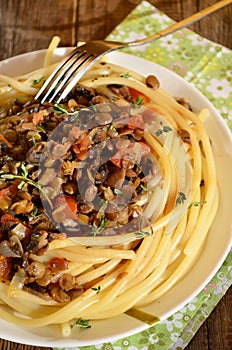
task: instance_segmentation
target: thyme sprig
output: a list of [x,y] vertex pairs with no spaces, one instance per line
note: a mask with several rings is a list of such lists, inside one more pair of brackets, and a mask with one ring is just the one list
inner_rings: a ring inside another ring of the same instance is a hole
[[135,233],[136,238],[143,238],[149,236],[153,235],[152,234],[152,227],[149,228],[151,228],[151,232],[149,231],[144,231],[143,228],[143,220],[144,222],[143,218],[140,222],[140,226],[139,231]]
[[0,174],[0,178],[4,180],[12,180],[17,179],[21,180],[17,187],[20,191],[26,183],[33,186],[39,190],[43,195],[51,206],[52,206],[52,204],[47,194],[44,190],[40,184],[34,181],[28,177],[29,175],[28,170],[24,164],[22,162],[21,167],[21,175],[16,175],[9,173],[4,173]]
[[161,134],[166,133],[172,131],[172,128],[166,125],[167,126],[164,126],[161,128],[157,130],[155,134],[157,135],[155,136],[160,136]]
[[208,202],[206,201],[195,201],[197,202],[193,202],[189,205],[188,209],[192,207],[197,207],[206,203]]
[[95,236],[98,234],[101,234],[106,225],[107,221],[103,215],[100,220],[99,226],[93,225],[92,228],[91,234]]
[[176,205],[183,204],[186,199],[187,199],[185,194],[182,192],[178,192],[178,197],[176,199]]
[[119,189],[115,188],[114,191],[115,194],[118,195],[123,195],[123,191],[122,191]]
[[74,121],[79,114],[80,110],[80,109],[77,110],[73,112],[70,112],[60,104],[54,104],[54,112],[58,114],[65,114],[71,116],[71,121]]
[[128,71],[126,74],[125,72],[122,76],[121,74],[121,77],[126,78],[130,78],[131,76]]
[[144,98],[140,96],[137,97],[135,102],[137,106],[141,106],[143,104],[144,100]]
[[42,77],[39,79],[34,79],[32,83],[33,86],[36,85],[44,83],[46,81],[46,77]]
[[87,319],[83,319],[80,317],[78,318],[77,318],[73,324],[72,323],[71,328],[75,327],[76,326],[80,326],[78,327],[83,328],[88,329],[86,328],[91,328],[91,324],[90,326],[89,321],[91,320]]
[[101,286],[100,285],[96,287],[93,287],[91,288],[94,292],[95,290],[97,295],[100,291],[101,290]]

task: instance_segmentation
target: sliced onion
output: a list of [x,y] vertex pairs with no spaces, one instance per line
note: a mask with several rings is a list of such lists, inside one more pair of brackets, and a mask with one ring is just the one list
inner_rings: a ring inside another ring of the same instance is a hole
[[0,254],[6,257],[21,257],[21,255],[16,254],[11,248],[8,241],[5,240],[0,243]]
[[25,280],[26,277],[24,273],[16,272],[10,283],[8,291],[8,296],[11,297],[17,297],[20,291],[23,289]]

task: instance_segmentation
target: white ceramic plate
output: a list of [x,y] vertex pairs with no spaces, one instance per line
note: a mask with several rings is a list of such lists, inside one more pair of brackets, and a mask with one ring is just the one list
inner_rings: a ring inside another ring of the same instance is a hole
[[[229,252],[232,241],[232,225],[231,208],[232,188],[231,184],[232,172],[232,140],[230,132],[222,119],[210,102],[192,86],[174,73],[158,65],[137,57],[120,53],[109,54],[110,61],[147,75],[152,73],[156,75],[161,82],[161,86],[174,96],[186,97],[196,110],[206,107],[211,111],[212,118],[207,121],[207,129],[213,144],[217,168],[220,193],[220,204],[215,221],[209,233],[206,244],[197,262],[193,267],[190,273],[180,281],[170,290],[158,300],[144,309],[163,320],[181,308],[200,292],[205,285],[209,282],[221,265]],[[91,322],[92,327],[87,330],[75,328],[69,338],[62,338],[58,327],[54,326],[35,329],[25,329],[0,320],[0,337],[16,342],[38,346],[59,347],[65,347],[91,345],[115,340],[146,329],[147,325],[124,314],[104,321]],[[0,72],[12,76],[22,74],[40,67],[43,61],[45,50],[25,54],[0,62]],[[57,60],[64,55],[67,49],[61,48],[56,51]]]

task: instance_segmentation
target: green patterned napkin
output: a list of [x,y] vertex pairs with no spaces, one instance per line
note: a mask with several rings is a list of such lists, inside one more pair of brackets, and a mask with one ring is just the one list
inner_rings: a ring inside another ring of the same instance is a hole
[[[136,48],[123,50],[157,63],[170,69],[189,81],[207,97],[219,111],[232,131],[232,56],[230,50],[206,39],[187,29],[182,29],[175,33],[155,42]],[[224,263],[215,276],[201,292],[183,308],[165,320],[135,335],[120,339],[114,342],[91,346],[68,348],[63,348],[62,350],[147,350],[180,350],[185,348],[199,328],[231,285],[232,281],[232,249]],[[106,39],[114,41],[131,41],[148,36],[170,25],[173,21],[155,8],[149,2],[143,1],[131,13]]]

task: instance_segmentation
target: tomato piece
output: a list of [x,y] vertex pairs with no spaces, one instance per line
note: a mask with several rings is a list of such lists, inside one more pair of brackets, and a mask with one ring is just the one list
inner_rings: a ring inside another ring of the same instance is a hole
[[4,196],[14,195],[17,194],[18,190],[19,181],[16,181],[16,182],[7,187],[0,190],[0,198]]
[[145,95],[141,92],[138,91],[133,88],[129,87],[129,90],[130,94],[134,101],[135,104],[136,102],[136,100],[139,99],[143,99],[143,101],[147,103],[150,102],[150,99]]
[[72,148],[76,155],[79,160],[83,160],[86,159],[88,150],[90,148],[91,144],[91,142],[87,134],[82,134],[81,136],[73,146]]
[[74,196],[61,195],[57,197],[55,201],[55,208],[62,207],[63,211],[67,217],[73,218],[73,214],[76,214],[77,210],[77,204],[75,196]]
[[67,204],[71,210],[72,212],[76,213],[77,211],[77,205],[76,198],[73,196],[65,196],[65,200],[67,203]]
[[81,139],[79,143],[79,144],[80,151],[86,150],[90,147],[91,143],[91,142],[87,134],[82,134]]
[[11,214],[10,213],[6,213],[2,215],[1,218],[1,223],[3,224],[10,221],[16,222],[20,222],[20,220],[16,218]]
[[125,148],[126,149],[121,149],[116,152],[110,159],[111,162],[118,167],[121,167],[121,162],[124,157],[130,152]]

